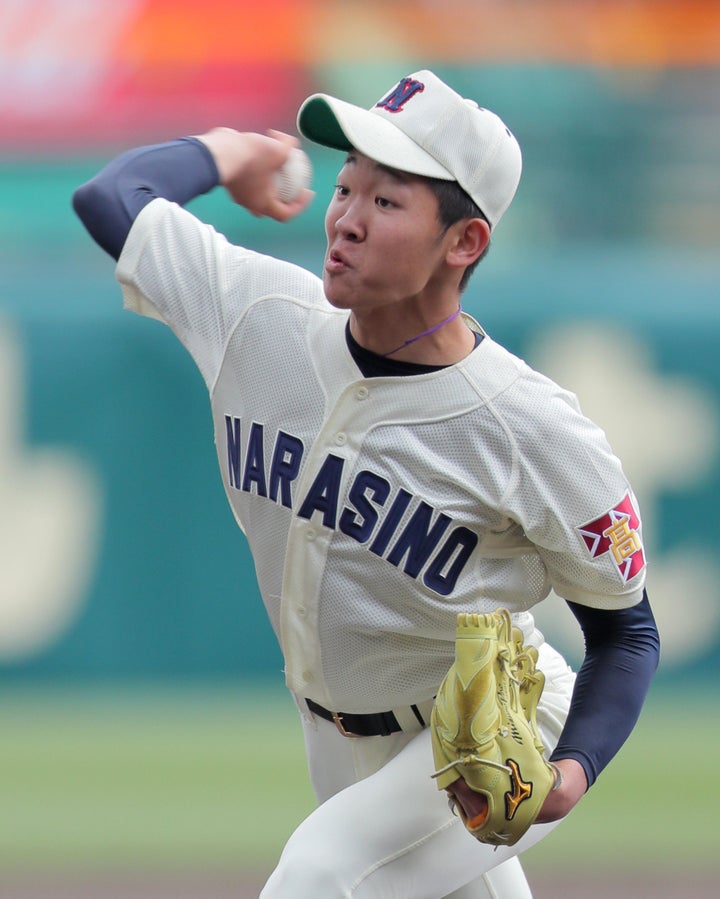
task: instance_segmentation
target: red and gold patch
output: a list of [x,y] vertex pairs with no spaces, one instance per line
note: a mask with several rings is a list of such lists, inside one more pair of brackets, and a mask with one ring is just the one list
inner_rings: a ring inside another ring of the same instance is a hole
[[628,493],[617,506],[598,518],[578,528],[591,557],[595,558],[609,553],[624,581],[628,582],[645,567],[645,556],[639,531],[640,520]]

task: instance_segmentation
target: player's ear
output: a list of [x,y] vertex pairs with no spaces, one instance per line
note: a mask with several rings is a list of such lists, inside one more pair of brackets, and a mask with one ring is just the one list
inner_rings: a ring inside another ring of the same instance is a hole
[[490,225],[482,218],[468,218],[455,223],[450,230],[451,237],[446,258],[447,263],[452,267],[460,267],[464,268],[475,262],[485,250],[490,240]]

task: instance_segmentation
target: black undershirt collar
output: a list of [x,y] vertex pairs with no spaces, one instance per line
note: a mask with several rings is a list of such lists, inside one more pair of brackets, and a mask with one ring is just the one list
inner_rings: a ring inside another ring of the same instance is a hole
[[[354,360],[365,378],[388,376],[408,376],[429,373],[443,369],[446,365],[433,365],[416,363],[384,357],[362,347],[354,338],[351,333],[348,320],[345,331],[347,346]],[[483,334],[474,331],[475,344],[476,348],[483,339]]]

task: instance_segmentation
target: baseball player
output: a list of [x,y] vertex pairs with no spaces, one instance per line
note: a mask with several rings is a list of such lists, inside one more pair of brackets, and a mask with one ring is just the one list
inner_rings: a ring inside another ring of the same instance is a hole
[[[75,193],[74,207],[92,236],[114,258],[126,308],[166,323],[189,351],[209,390],[220,473],[230,506],[253,553],[260,590],[284,655],[286,681],[302,718],[310,775],[319,805],[294,831],[261,895],[266,899],[401,897],[421,899],[531,896],[517,856],[548,833],[581,799],[634,727],[658,660],[658,635],[644,587],[646,565],[637,500],[601,430],[582,415],[575,398],[501,347],[461,307],[462,291],[513,198],[520,177],[521,155],[516,139],[497,115],[460,96],[429,70],[403,77],[368,110],[319,93],[302,103],[297,128],[305,138],[339,150],[339,175],[325,215],[327,246],[321,278],[290,263],[234,245],[183,207],[191,199],[221,184],[240,207],[282,222],[302,213],[313,197],[308,189],[286,203],[274,195],[273,180],[298,140],[280,132],[244,133],[225,128],[124,153]],[[537,708],[537,728],[555,779],[535,821],[516,844],[493,847],[472,838],[463,822],[476,819],[481,798],[460,776],[446,791],[436,788],[429,723],[439,685],[452,663],[457,613],[490,613],[506,608],[526,647],[533,647],[545,683]],[[534,625],[532,610],[553,589],[568,602],[586,639],[586,655],[577,677]]]

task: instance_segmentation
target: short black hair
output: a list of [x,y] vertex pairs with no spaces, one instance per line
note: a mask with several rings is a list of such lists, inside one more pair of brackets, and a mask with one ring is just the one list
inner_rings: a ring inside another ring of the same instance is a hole
[[[457,182],[453,181],[431,178],[425,179],[438,200],[438,215],[444,233],[457,222],[466,218],[480,218],[489,224],[487,218],[475,202]],[[464,290],[472,274],[479,263],[489,253],[490,241],[476,261],[465,268],[460,284],[460,291]]]

